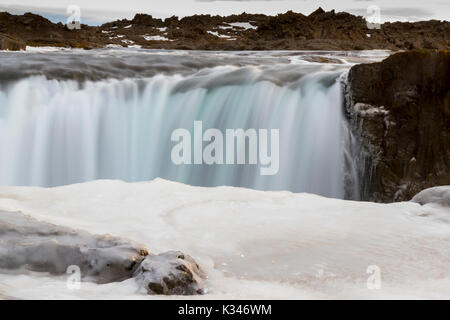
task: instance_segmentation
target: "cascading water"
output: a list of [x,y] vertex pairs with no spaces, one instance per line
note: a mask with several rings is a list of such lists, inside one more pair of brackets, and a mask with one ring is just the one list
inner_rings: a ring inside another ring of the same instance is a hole
[[[4,85],[0,92],[0,185],[56,186],[98,179],[121,179],[127,181],[145,181],[159,177],[194,185],[205,186],[231,185],[266,190],[289,190],[295,192],[309,192],[336,198],[358,198],[358,190],[347,194],[343,183],[352,184],[353,174],[345,171],[345,149],[349,147],[348,132],[342,110],[342,91],[339,80],[342,70],[318,70],[311,72],[304,66],[301,75],[289,80],[277,78],[277,74],[269,76],[256,66],[218,66],[190,75],[168,74],[142,78],[103,79],[98,81],[50,80],[43,76],[31,76]],[[279,129],[279,173],[272,176],[261,176],[259,164],[231,165],[175,165],[171,160],[171,151],[175,143],[171,139],[172,131],[182,127],[192,132],[195,120],[202,120],[204,129],[217,128],[223,132],[227,129]]]

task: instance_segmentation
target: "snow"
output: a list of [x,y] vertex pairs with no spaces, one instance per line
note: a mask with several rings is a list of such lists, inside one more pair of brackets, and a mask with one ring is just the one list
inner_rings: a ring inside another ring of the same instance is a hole
[[109,37],[109,39],[111,39],[122,38],[126,36],[124,35],[117,35],[115,36]]
[[114,49],[118,48],[122,48],[122,46],[117,44],[109,44],[105,46],[107,48]]
[[79,51],[84,49],[76,49],[61,47],[44,46],[36,47],[30,46],[26,46],[26,52],[30,52],[43,53],[50,52],[69,51],[77,50]]
[[172,41],[167,38],[162,36],[156,35],[152,36],[144,35],[142,36],[145,40],[150,41]]
[[450,206],[450,186],[440,186],[431,188],[422,191],[413,197],[412,201],[424,205],[433,203],[445,206]]
[[132,27],[131,23],[130,25],[128,25],[122,28],[127,29]]
[[245,22],[236,22],[234,23],[229,23],[229,25],[231,25],[233,27],[243,28],[247,30],[248,29],[257,29],[257,27],[250,24],[251,23]]
[[[19,211],[41,220],[98,234],[108,234],[125,237],[146,245],[152,254],[170,250],[180,250],[192,256],[208,274],[208,294],[197,299],[227,298],[286,299],[366,298],[370,299],[413,298],[450,298],[450,223],[441,219],[444,213],[449,213],[449,207],[423,205],[413,202],[382,204],[331,199],[309,194],[295,194],[288,192],[267,192],[231,187],[204,188],[189,186],[160,179],[149,182],[127,183],[121,181],[103,180],[55,188],[15,187],[0,187],[0,210]],[[0,274],[0,295],[21,298],[137,298],[156,299],[169,297],[149,297],[137,292],[136,284],[128,281],[103,285],[82,282],[81,290],[67,290],[66,278],[33,273],[22,275]],[[381,269],[381,290],[368,290],[366,285],[369,275],[366,270],[372,264]]]
[[222,35],[217,32],[209,31],[207,31],[208,33],[220,38],[231,38],[230,36],[226,35]]

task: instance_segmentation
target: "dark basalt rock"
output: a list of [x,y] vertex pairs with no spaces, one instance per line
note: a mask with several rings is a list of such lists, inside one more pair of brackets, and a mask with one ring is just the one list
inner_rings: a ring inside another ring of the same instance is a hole
[[355,65],[349,72],[350,96],[350,112],[360,131],[363,146],[372,156],[372,175],[367,185],[366,199],[385,202],[409,200],[421,190],[434,186],[450,184],[450,51],[422,50],[396,53],[379,63]]
[[20,39],[14,38],[10,36],[2,34],[0,34],[0,50],[18,51],[27,49],[26,48],[26,46],[25,42],[21,41]]
[[[224,17],[207,15],[194,15],[180,19],[174,16],[164,20],[155,18],[146,14],[136,14],[132,20],[124,19],[106,23],[98,27],[81,25],[81,29],[70,30],[61,23],[55,24],[44,18],[34,14],[14,15],[0,11],[0,32],[21,39],[29,46],[56,46],[89,49],[103,47],[109,44],[121,45],[125,47],[132,44],[154,49],[230,50],[351,50],[374,49],[406,50],[422,48],[431,49],[447,49],[450,44],[450,22],[433,20],[411,23],[383,23],[380,29],[369,29],[364,18],[360,16],[355,16],[345,12],[325,11],[319,8],[308,16],[290,11],[276,16],[243,13]],[[228,24],[237,22],[249,23],[253,27],[248,29]],[[143,36],[160,36],[162,40],[146,40]]]
[[93,235],[87,232],[68,228],[39,221],[21,213],[0,211],[0,270],[14,270],[14,272],[26,270],[40,272],[46,272],[57,275],[66,273],[69,266],[79,266],[83,280],[101,283],[117,282],[133,277],[146,288],[149,294],[169,294],[190,295],[202,293],[202,273],[196,262],[190,257],[180,252],[172,251],[158,255],[150,254],[144,246],[122,238],[109,235]]

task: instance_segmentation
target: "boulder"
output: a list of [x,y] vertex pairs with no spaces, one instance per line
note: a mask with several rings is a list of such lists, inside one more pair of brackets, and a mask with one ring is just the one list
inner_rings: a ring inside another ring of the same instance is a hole
[[0,211],[0,270],[18,272],[28,271],[45,272],[56,275],[65,274],[70,266],[77,266],[80,270],[82,280],[100,283],[118,282],[134,277],[138,283],[148,294],[181,295],[193,295],[203,293],[203,273],[193,258],[178,251],[171,251],[157,255],[149,254],[145,246],[126,239],[109,235],[94,235],[87,232],[68,228],[40,221],[18,212],[10,212]]
[[69,266],[74,265],[79,266],[83,279],[99,283],[121,281],[131,277],[135,267],[141,262],[148,253],[144,246],[122,238],[109,235],[93,235],[87,232],[68,228],[39,221],[21,213],[0,211],[0,269],[19,269],[23,268],[30,271],[45,272],[52,274],[64,274]]
[[203,283],[204,275],[200,268],[193,258],[178,251],[170,251],[157,255],[150,255],[145,258],[134,273],[134,276],[142,288],[146,290],[148,294],[181,295],[190,295],[201,294],[204,292]]

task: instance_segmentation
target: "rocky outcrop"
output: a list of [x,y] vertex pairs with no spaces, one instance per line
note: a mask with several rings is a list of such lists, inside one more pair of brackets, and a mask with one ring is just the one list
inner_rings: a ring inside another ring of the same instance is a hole
[[349,114],[359,131],[364,152],[371,155],[370,164],[366,171],[366,192],[365,199],[386,202],[408,200],[421,190],[434,186],[450,185],[450,50],[414,50],[413,51],[397,53],[378,63],[356,65],[350,69],[348,80],[350,87],[350,95],[347,102]]
[[0,50],[16,51],[25,50],[26,48],[25,42],[24,42],[19,39],[6,35],[0,33]]
[[0,269],[9,270],[26,270],[40,272],[46,272],[57,275],[66,273],[70,266],[76,266],[80,269],[82,280],[103,283],[122,281],[131,277],[135,277],[139,284],[145,287],[148,294],[168,294],[189,295],[202,293],[202,279],[203,275],[198,265],[191,257],[179,252],[172,251],[158,255],[149,254],[145,246],[138,244],[126,239],[109,235],[93,235],[87,232],[68,228],[42,222],[20,213],[0,211]]
[[190,295],[201,294],[204,292],[203,285],[203,274],[198,265],[193,258],[178,251],[171,251],[157,255],[149,255],[139,266],[135,272],[134,276],[140,285],[150,294],[179,295]]
[[30,13],[15,15],[0,11],[0,32],[22,39],[28,46],[57,46],[88,49],[102,47],[111,44],[125,47],[138,45],[144,48],[163,49],[233,50],[349,50],[376,49],[405,50],[422,48],[429,49],[447,49],[450,44],[450,22],[433,20],[413,23],[383,23],[378,30],[369,28],[364,18],[344,12],[325,11],[320,8],[308,16],[290,11],[276,16],[268,16],[260,14],[245,14],[226,16],[197,15],[180,18],[174,16],[163,20],[144,14],[137,14],[132,20],[124,19],[106,23],[98,27],[81,25],[81,29],[70,30],[61,23],[55,24],[40,16]]

